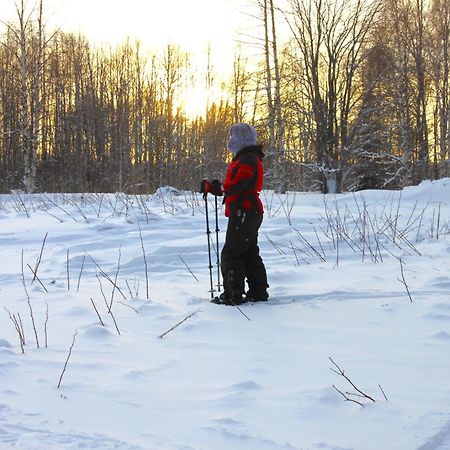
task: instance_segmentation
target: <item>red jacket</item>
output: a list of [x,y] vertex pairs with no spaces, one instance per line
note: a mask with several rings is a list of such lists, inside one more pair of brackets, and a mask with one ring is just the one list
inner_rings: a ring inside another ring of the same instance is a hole
[[245,212],[255,211],[263,214],[264,210],[259,195],[263,185],[263,169],[262,158],[264,157],[261,144],[244,148],[238,152],[229,165],[223,185],[225,196],[225,217],[240,216]]

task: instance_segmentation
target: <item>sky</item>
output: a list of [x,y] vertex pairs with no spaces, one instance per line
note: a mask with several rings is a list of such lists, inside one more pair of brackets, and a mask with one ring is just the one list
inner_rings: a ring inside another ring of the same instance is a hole
[[[141,41],[143,51],[159,52],[169,43],[180,45],[181,50],[190,53],[190,61],[199,78],[195,87],[180,98],[180,105],[188,115],[195,116],[204,114],[208,98],[223,98],[220,83],[228,80],[232,73],[236,47],[243,38],[243,32],[248,34],[249,23],[253,20],[249,16],[250,2],[235,0],[74,0],[44,0],[44,12],[49,30],[59,28],[66,32],[80,33],[86,36],[91,43],[100,46],[115,46],[124,42],[128,39]],[[210,48],[212,69],[217,83],[210,93],[205,92],[202,74],[206,71],[208,47]],[[16,17],[14,5],[15,0],[0,0],[0,19],[4,21],[14,21]],[[25,0],[29,8],[37,4],[37,0]]]
[[[203,115],[209,99],[219,100],[226,96],[221,87],[223,82],[227,83],[232,75],[234,59],[237,47],[241,45],[241,53],[253,61],[262,60],[262,50],[259,45],[261,34],[261,22],[255,19],[255,5],[251,0],[62,0],[44,0],[44,15],[48,29],[83,34],[93,45],[111,47],[125,42],[127,38],[140,41],[143,52],[159,53],[170,43],[179,45],[182,50],[190,54],[190,62],[198,78],[196,85],[179,99],[179,106],[190,116]],[[0,0],[0,22],[16,21],[15,4],[21,0]],[[208,48],[215,81],[213,88],[207,93],[204,87],[204,74],[208,66]],[[286,30],[281,19],[277,34],[283,29],[282,40],[286,39]],[[29,11],[39,0],[24,0]]]
[[[226,72],[232,63],[235,46],[240,34],[249,18],[244,12],[246,2],[235,0],[106,0],[45,0],[44,6],[50,26],[58,26],[64,31],[81,33],[87,36],[91,42],[98,44],[120,44],[128,37],[142,41],[144,48],[157,49],[163,47],[169,42],[178,44],[198,58],[205,55],[209,44],[211,46],[214,65],[219,73]],[[0,0],[0,17],[4,20],[14,19],[14,0]],[[35,0],[27,0],[28,5],[33,5]]]

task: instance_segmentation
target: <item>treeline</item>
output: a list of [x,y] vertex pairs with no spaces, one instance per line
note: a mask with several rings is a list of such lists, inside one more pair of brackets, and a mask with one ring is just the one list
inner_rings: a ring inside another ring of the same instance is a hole
[[[221,82],[208,63],[199,76],[188,55],[175,45],[168,45],[159,55],[149,55],[136,43],[127,42],[115,49],[94,48],[85,37],[45,29],[44,0],[36,1],[32,15],[21,0],[16,0],[17,18],[6,26],[0,41],[0,115],[2,126],[0,146],[0,192],[21,189],[28,191],[89,192],[103,191],[150,192],[163,185],[196,190],[202,177],[221,177],[229,154],[225,149],[228,128],[233,122],[248,121],[257,127],[266,152],[267,187],[282,191],[288,189],[336,192],[366,188],[398,188],[428,179],[450,176],[449,156],[450,134],[450,2],[444,0],[288,0],[288,7],[281,12],[274,0],[254,1],[254,48],[260,50],[260,61],[245,59],[245,48],[237,49],[233,72],[224,87],[226,93],[221,101],[212,97],[201,116],[191,118],[183,111],[181,99],[201,78],[206,93]],[[281,26],[289,28],[291,38],[281,43],[278,37]]]

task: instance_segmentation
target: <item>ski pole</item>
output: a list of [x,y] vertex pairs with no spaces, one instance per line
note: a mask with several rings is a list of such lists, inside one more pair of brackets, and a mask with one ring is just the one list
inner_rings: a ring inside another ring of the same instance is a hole
[[216,238],[216,251],[217,259],[216,263],[217,267],[218,292],[220,292],[221,288],[220,279],[220,270],[219,249],[219,234],[220,228],[219,230],[218,215],[218,205],[217,196],[215,196],[215,222],[216,228],[215,226]]
[[210,282],[210,286],[211,300],[214,296],[213,294],[214,290],[213,283],[212,266],[211,252],[210,237],[211,232],[210,230],[209,223],[208,206],[207,195],[206,191],[203,195],[203,196],[205,203],[206,226],[206,230],[208,246],[209,268]]

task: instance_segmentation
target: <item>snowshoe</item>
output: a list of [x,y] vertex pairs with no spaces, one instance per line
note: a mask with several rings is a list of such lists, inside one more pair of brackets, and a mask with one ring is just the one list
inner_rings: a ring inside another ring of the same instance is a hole
[[224,293],[223,293],[219,295],[221,296],[216,296],[215,298],[211,300],[212,303],[217,304],[231,306],[235,306],[240,305],[247,302],[248,300],[244,297],[243,296],[235,297],[229,296]]

